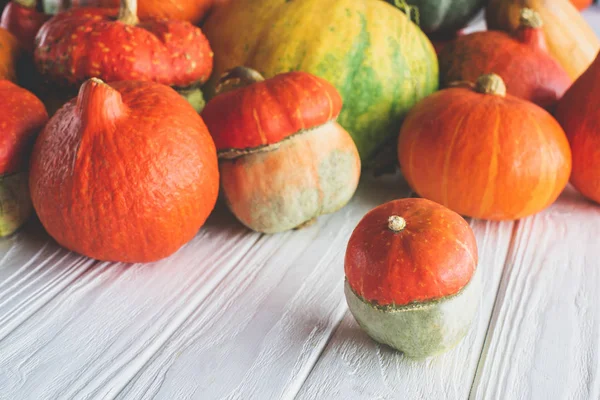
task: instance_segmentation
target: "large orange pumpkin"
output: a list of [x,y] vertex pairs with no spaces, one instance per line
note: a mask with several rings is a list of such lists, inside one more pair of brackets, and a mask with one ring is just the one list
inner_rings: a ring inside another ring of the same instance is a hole
[[588,69],[574,84],[567,92],[557,107],[556,116],[567,134],[573,154],[573,169],[571,177],[571,184],[585,196],[600,204],[600,67],[600,52],[596,59]]
[[480,77],[474,88],[455,87],[438,92],[420,102],[409,114],[401,130],[398,146],[398,156],[402,171],[409,184],[419,195],[442,204],[463,215],[490,220],[508,220],[517,219],[539,212],[554,202],[567,184],[571,170],[571,154],[566,136],[559,124],[548,112],[534,104],[506,94],[506,88],[500,76],[491,74]]
[[21,226],[30,216],[32,209],[28,186],[28,166],[31,149],[36,136],[48,120],[48,116],[42,102],[31,93],[7,80],[0,80],[0,221],[0,237],[11,234]]
[[65,105],[55,114],[36,141],[31,164],[30,188],[34,207],[42,223],[50,235],[61,245],[89,257],[107,261],[146,262],[160,259],[173,253],[194,236],[214,207],[218,193],[218,168],[215,146],[201,118],[188,103],[169,87],[152,82],[122,81],[108,85],[94,78],[83,84],[78,97]]
[[16,38],[8,31],[6,29],[0,28],[0,80],[3,79],[9,80],[15,82],[17,78],[16,66],[21,54],[21,48]]
[[216,96],[208,103],[202,114],[215,141],[220,158],[221,186],[228,205],[239,220],[251,229],[266,233],[275,233],[301,226],[323,214],[334,212],[345,205],[352,197],[357,187],[360,174],[360,161],[356,146],[347,132],[335,121],[341,109],[342,101],[338,92],[328,81],[304,72],[290,72],[265,80],[256,71],[244,68],[236,68],[222,80],[224,89],[234,84],[234,88]]

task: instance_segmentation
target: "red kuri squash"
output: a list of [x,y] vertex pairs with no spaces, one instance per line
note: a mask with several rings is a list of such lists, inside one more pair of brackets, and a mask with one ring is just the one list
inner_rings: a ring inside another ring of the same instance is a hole
[[36,35],[40,28],[49,18],[49,16],[37,10],[37,0],[12,0],[5,7],[0,18],[0,27],[7,29],[17,37],[23,49],[29,53],[33,53],[34,47],[34,42]]
[[360,173],[360,159],[355,145],[348,133],[335,121],[342,107],[342,100],[336,89],[325,80],[304,72],[290,72],[265,80],[256,71],[245,68],[236,68],[224,76],[219,94],[208,103],[202,114],[219,150],[222,190],[230,209],[243,224],[257,232],[276,233],[301,226],[323,214],[334,212],[345,205],[355,193]]
[[521,13],[521,26],[511,35],[498,31],[490,31],[478,32],[463,36],[447,44],[439,56],[440,66],[440,76],[442,87],[458,81],[474,81],[483,74],[496,73],[504,80],[509,94],[531,101],[547,109],[552,109],[573,81],[559,63],[548,53],[540,16],[533,10],[524,8]]
[[447,350],[459,342],[467,333],[478,304],[481,290],[480,276],[476,274],[478,254],[475,237],[467,222],[459,215],[436,203],[425,199],[409,198],[390,202],[375,208],[364,217],[353,232],[347,247],[345,261],[346,284],[345,291],[350,310],[361,326],[374,339],[404,352],[407,356],[420,358],[437,354]]
[[0,237],[11,234],[21,226],[30,216],[32,209],[28,186],[28,166],[31,149],[36,136],[44,126],[49,118],[42,102],[31,93],[7,80],[0,80],[0,220]]
[[600,54],[588,69],[574,84],[559,103],[557,109],[556,116],[566,133],[571,146],[573,157],[573,169],[571,177],[571,182],[582,194],[600,204],[600,83]]
[[148,262],[163,258],[173,253],[192,238],[204,223],[214,206],[218,195],[218,167],[215,146],[201,118],[188,103],[169,87],[157,83],[141,81],[122,81],[108,85],[95,78],[83,84],[77,97],[65,105],[54,115],[36,141],[31,164],[30,188],[34,207],[42,223],[50,235],[61,245],[78,253],[100,260],[130,262]]
[[398,146],[398,157],[403,174],[410,185],[419,195],[440,203],[463,215],[490,220],[508,220],[517,219],[539,212],[554,202],[567,184],[571,170],[571,154],[566,136],[559,124],[549,113],[536,105],[507,94],[505,85],[499,76],[491,74],[480,77],[475,86],[466,88],[458,87],[442,90],[423,100],[408,115],[401,130]]

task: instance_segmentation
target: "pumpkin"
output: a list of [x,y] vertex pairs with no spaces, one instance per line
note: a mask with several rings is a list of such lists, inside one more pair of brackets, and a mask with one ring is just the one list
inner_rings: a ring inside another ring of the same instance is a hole
[[594,0],[570,0],[573,5],[579,10],[582,10],[592,5],[593,1]]
[[540,17],[535,11],[526,8],[522,10],[520,27],[511,35],[498,31],[477,32],[463,36],[446,45],[439,56],[441,85],[446,86],[458,81],[474,81],[481,75],[493,72],[501,76],[506,84],[508,93],[535,103],[544,108],[551,109],[562,96],[572,83],[571,78],[557,61],[548,54]]
[[467,334],[478,305],[481,294],[481,278],[477,271],[478,254],[475,237],[470,227],[462,217],[448,209],[427,199],[407,198],[386,203],[367,213],[354,230],[347,245],[345,260],[345,294],[350,311],[363,329],[375,340],[403,352],[407,357],[422,358],[439,354],[452,348]]
[[[183,20],[188,21],[194,24],[199,24],[203,19],[209,10],[215,0],[139,0],[139,17],[143,19],[150,18],[161,18],[175,20]],[[90,7],[113,8],[119,7],[120,0],[43,0],[44,8],[53,14],[67,9],[71,7]]]
[[214,207],[218,194],[218,167],[215,146],[201,118],[188,103],[169,87],[149,81],[120,81],[108,85],[95,77],[83,84],[77,97],[66,104],[52,117],[36,141],[31,162],[30,188],[33,204],[41,222],[50,235],[62,246],[86,256],[100,260],[128,262],[150,262],[167,257],[193,238]]
[[520,12],[523,7],[530,8],[539,13],[544,23],[543,29],[550,52],[563,67],[574,81],[587,69],[600,49],[600,41],[592,29],[574,6],[567,0],[490,0],[486,10],[486,19],[488,28],[494,30],[501,30],[512,32],[518,28],[520,19]]
[[241,65],[255,69],[267,78],[296,69],[324,78],[338,88],[345,105],[337,121],[349,132],[356,144],[364,164],[369,168],[378,151],[395,135],[407,111],[419,100],[436,90],[438,85],[438,66],[434,49],[422,31],[399,10],[383,1],[363,0],[263,0],[236,0],[227,4],[216,6],[202,27],[215,52],[215,65],[213,77],[208,83],[207,94],[209,98],[214,94],[214,88],[220,76],[226,71]]
[[31,147],[36,136],[44,126],[49,118],[41,101],[28,91],[7,80],[0,80],[0,128],[0,238],[9,235],[16,231],[31,215],[32,209],[28,186],[28,164]]
[[0,28],[0,80],[5,79],[15,82],[17,78],[17,72],[16,67],[22,51],[17,39],[8,31],[6,29]]
[[556,116],[566,133],[571,146],[573,157],[573,170],[571,176],[571,182],[575,188],[588,198],[600,204],[600,110],[598,106],[600,89],[600,52],[596,59],[588,69],[573,85],[558,104]]
[[559,124],[548,112],[534,104],[507,94],[505,84],[499,76],[492,74],[480,77],[474,87],[458,87],[442,90],[419,103],[405,119],[398,142],[398,158],[404,176],[413,190],[421,196],[437,202],[463,215],[490,220],[514,220],[539,212],[554,202],[567,184],[571,170],[571,154],[566,136]]
[[96,77],[106,81],[133,80],[149,80],[179,88],[196,87],[208,79],[212,69],[213,54],[208,42],[200,29],[185,21],[158,19],[153,18],[145,19],[140,23],[136,13],[137,0],[123,0],[117,17],[117,10],[94,8],[79,8],[60,13],[43,25],[38,34],[35,52],[35,60],[39,70],[49,81],[56,82],[63,86],[76,87],[89,78]]
[[237,67],[223,77],[220,93],[208,103],[202,114],[213,137],[218,151],[222,191],[228,205],[234,215],[246,226],[258,232],[275,233],[307,225],[320,215],[337,211],[351,199],[357,187],[360,174],[360,161],[356,147],[348,133],[335,121],[342,107],[341,97],[334,87],[325,80],[304,72],[296,71],[278,75],[266,80],[254,70]]
[[34,39],[41,26],[49,19],[49,16],[36,10],[37,0],[11,0],[3,10],[0,20],[0,27],[7,29],[17,37],[23,49],[29,53],[32,53],[34,49]]
[[451,34],[466,26],[471,19],[481,10],[486,2],[486,0],[386,0],[390,3],[399,7],[400,9],[405,10],[412,8],[416,10],[416,18],[422,30],[427,33],[447,33]]

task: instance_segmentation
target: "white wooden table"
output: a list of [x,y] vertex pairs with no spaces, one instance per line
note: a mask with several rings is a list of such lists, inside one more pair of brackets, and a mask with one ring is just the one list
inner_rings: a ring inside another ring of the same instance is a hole
[[[9,240],[0,241],[0,400],[111,399],[437,399],[600,399],[600,207],[586,201],[569,187],[556,204],[541,214],[516,222],[470,221],[479,244],[480,264],[485,282],[481,305],[469,335],[453,352],[422,362],[411,361],[384,346],[377,345],[362,332],[349,313],[343,295],[343,257],[350,232],[367,211],[385,201],[410,195],[408,187],[399,177],[364,178],[352,203],[337,214],[320,218],[319,223],[307,229],[271,236],[250,232],[237,223],[221,205],[195,239],[170,258],[148,265],[112,264],[90,260],[57,247],[35,221]],[[600,34],[600,9],[586,11],[587,18]]]

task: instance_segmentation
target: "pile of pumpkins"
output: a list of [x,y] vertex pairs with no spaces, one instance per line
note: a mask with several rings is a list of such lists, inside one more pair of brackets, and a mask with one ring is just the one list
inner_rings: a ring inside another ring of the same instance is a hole
[[[256,0],[11,0],[4,5],[0,30],[0,236],[11,235],[35,212],[46,230],[62,246],[98,260],[147,263],[169,256],[194,237],[214,208],[220,194],[239,222],[260,233],[276,233],[305,226],[322,214],[334,212],[350,202],[362,172],[387,164],[390,147],[403,176],[421,199],[405,199],[380,206],[365,216],[352,235],[346,257],[346,296],[356,318],[371,336],[417,357],[443,352],[463,336],[475,310],[477,251],[474,236],[462,216],[494,220],[516,220],[543,210],[556,200],[569,181],[585,196],[600,203],[600,57],[600,41],[577,10],[590,5],[592,0]],[[485,5],[489,31],[467,34],[462,29]]]

